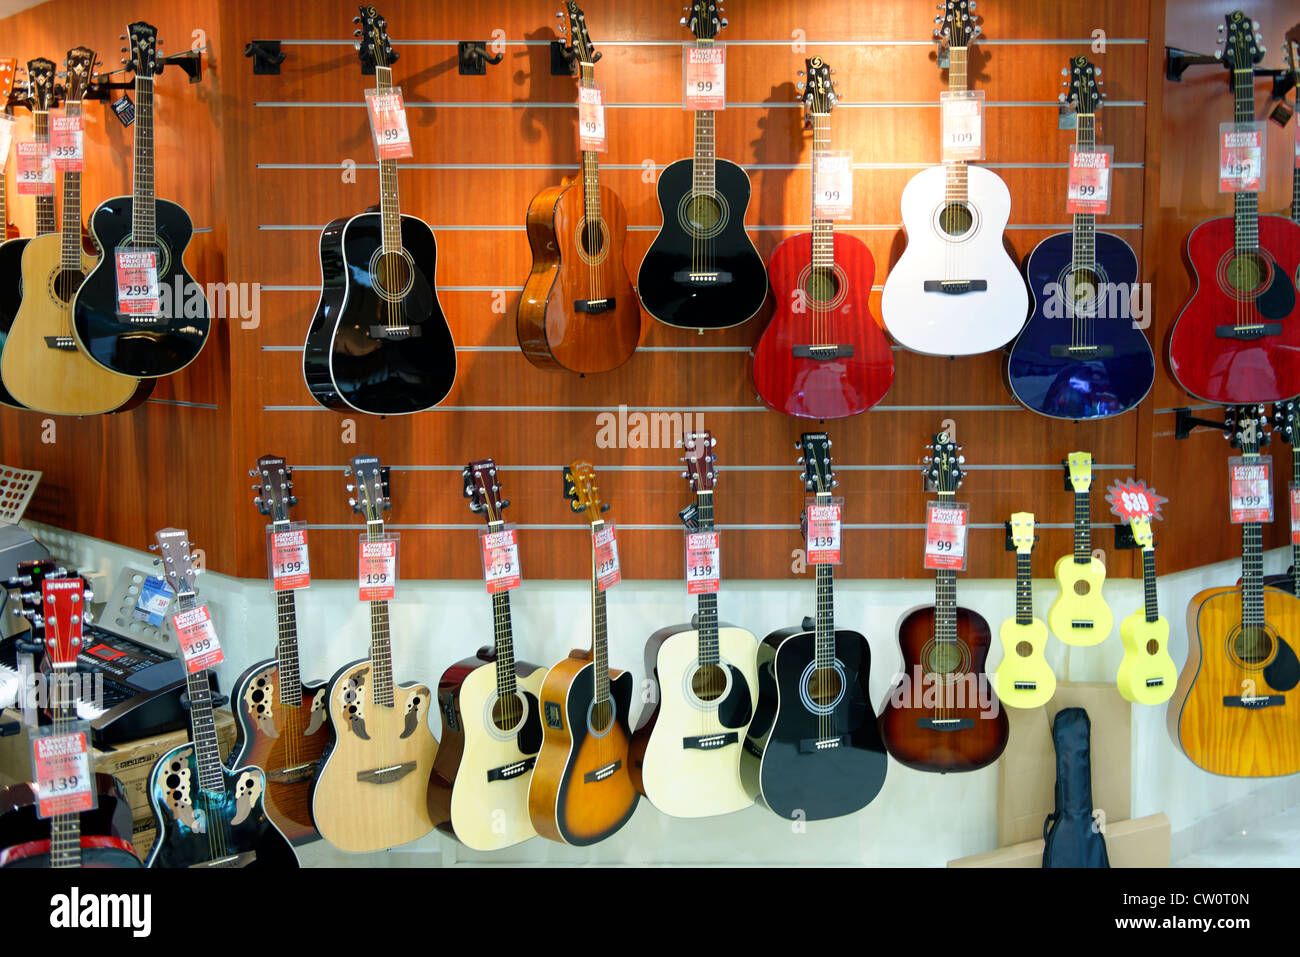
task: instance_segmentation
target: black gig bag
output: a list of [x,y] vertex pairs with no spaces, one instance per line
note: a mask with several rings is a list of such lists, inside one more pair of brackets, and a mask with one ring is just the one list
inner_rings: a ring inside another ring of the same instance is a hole
[[1055,811],[1046,818],[1044,825],[1044,840],[1043,867],[1109,868],[1109,863],[1104,836],[1094,822],[1090,756],[1090,719],[1083,708],[1066,708],[1056,713],[1052,731],[1057,761],[1057,773],[1055,791]]

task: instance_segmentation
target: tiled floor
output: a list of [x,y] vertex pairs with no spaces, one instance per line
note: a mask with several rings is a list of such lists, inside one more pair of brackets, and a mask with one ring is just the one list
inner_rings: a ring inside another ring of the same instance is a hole
[[1174,867],[1200,867],[1223,868],[1248,867],[1300,867],[1300,808],[1292,808],[1281,813],[1265,819],[1239,833],[1229,836],[1202,850],[1174,862]]

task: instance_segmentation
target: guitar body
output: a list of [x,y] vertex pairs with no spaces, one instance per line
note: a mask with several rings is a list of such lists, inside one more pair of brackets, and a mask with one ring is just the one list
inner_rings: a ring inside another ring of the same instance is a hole
[[22,406],[48,414],[85,415],[110,412],[130,402],[138,386],[137,378],[115,373],[94,362],[79,350],[72,334],[71,302],[85,274],[95,266],[95,258],[83,254],[80,271],[64,271],[62,263],[62,236],[56,232],[30,239],[23,252],[22,265],[24,294],[0,355],[0,374],[8,390]]
[[[81,868],[140,868],[142,865],[129,842],[112,837],[98,836],[84,836],[80,838]],[[7,848],[0,852],[0,868],[51,868],[53,858],[50,839],[45,839]]]
[[[627,225],[625,208],[616,194],[606,186],[600,186],[601,235],[585,237],[583,188],[567,178],[560,186],[544,189],[532,199],[526,218],[533,263],[517,308],[517,335],[523,353],[533,364],[545,369],[564,369],[581,374],[605,372],[620,366],[630,358],[638,345],[641,328],[640,306],[623,262]],[[594,295],[604,303],[597,312],[578,307]]]
[[751,194],[750,180],[741,167],[727,160],[715,159],[715,193],[693,195],[694,159],[677,160],[661,172],[656,189],[663,223],[638,270],[637,292],[646,311],[664,324],[687,329],[718,329],[737,325],[755,316],[767,296],[767,275],[763,262],[745,229],[745,216]]
[[402,255],[383,253],[382,215],[368,212],[346,219],[333,220],[322,233],[319,246],[323,289],[304,346],[304,376],[314,399],[329,409],[383,415],[416,413],[439,404],[451,390],[457,371],[455,345],[434,285],[438,252],[433,232],[425,222],[408,215],[401,215]]
[[[809,688],[816,663],[816,631],[790,628],[771,633],[759,645],[757,659],[759,702],[746,741],[741,764],[742,779],[773,812],[788,820],[821,820],[853,813],[870,803],[884,786],[888,759],[869,696],[870,647],[861,633],[840,629],[835,632],[835,654],[839,681],[835,687]],[[817,746],[818,740],[839,740],[838,746]]]
[[631,762],[633,785],[663,813],[678,817],[702,817],[729,813],[753,805],[755,792],[747,790],[739,775],[740,756],[758,698],[755,637],[744,629],[723,625],[718,628],[718,664],[715,671],[699,666],[700,633],[687,623],[663,629],[651,636],[646,647],[646,675],[653,675],[658,685],[657,705],[633,736]]
[[1070,553],[1058,559],[1055,568],[1055,576],[1059,586],[1059,593],[1049,608],[1047,622],[1052,632],[1060,640],[1073,646],[1089,646],[1101,643],[1109,636],[1113,626],[1113,617],[1101,594],[1107,572],[1104,564],[1098,557],[1091,557],[1087,563],[1077,564]]
[[438,686],[438,699],[443,715],[443,731],[428,791],[429,813],[436,826],[474,850],[489,851],[511,846],[537,836],[529,815],[528,796],[531,775],[543,737],[539,698],[547,669],[522,661],[515,663],[516,693],[522,700],[521,716],[512,727],[502,728],[493,721],[498,700],[494,649],[484,648],[476,656],[462,660],[445,672]]
[[[51,820],[38,818],[36,791],[30,783],[19,783],[0,790],[0,847],[11,848],[50,840]],[[108,773],[96,772],[97,805],[95,809],[80,813],[80,827],[83,838],[100,837],[110,838],[129,845],[132,835],[132,812],[120,782]]]
[[[11,238],[0,244],[0,363],[3,363],[3,350],[22,299],[22,256],[29,239],[23,238]],[[0,404],[16,408],[22,408],[21,404],[16,401],[0,380]]]
[[438,746],[426,723],[431,696],[428,687],[412,683],[394,686],[392,707],[374,703],[371,661],[364,659],[345,665],[329,683],[329,717],[334,729],[333,743],[323,761],[312,797],[312,817],[322,837],[341,850],[357,852],[373,851],[404,844],[428,834],[433,826],[427,811],[427,788]]
[[[982,616],[962,607],[956,609],[957,646],[936,646],[935,607],[924,606],[911,610],[898,625],[898,641],[903,660],[903,677],[893,685],[878,718],[881,736],[887,750],[898,762],[917,770],[942,772],[975,770],[986,766],[1000,757],[1009,737],[1009,723],[984,669],[991,642],[990,628]],[[947,651],[953,653],[953,660],[945,662],[938,657]],[[945,688],[949,674],[956,679]]]
[[311,815],[311,794],[322,758],[333,734],[326,705],[327,688],[323,683],[301,685],[302,705],[294,706],[279,700],[279,664],[275,659],[257,662],[237,679],[233,696],[237,735],[232,763],[236,767],[257,766],[266,773],[266,791],[263,799],[267,814],[290,842],[297,845],[320,839]]
[[223,787],[221,791],[203,791],[199,785],[199,771],[194,744],[188,743],[175,747],[160,757],[149,774],[147,789],[157,828],[157,837],[144,864],[152,868],[224,867],[295,868],[299,865],[292,846],[266,814],[263,802],[266,780],[261,768],[251,767],[233,770],[222,766]]
[[[1074,233],[1065,231],[1046,238],[1030,253],[1025,268],[1033,298],[1033,312],[1011,348],[1006,365],[1007,385],[1017,401],[1033,412],[1060,419],[1081,420],[1111,417],[1135,408],[1147,395],[1153,383],[1155,368],[1153,351],[1143,331],[1133,326],[1128,301],[1102,293],[1087,300],[1087,308],[1097,314],[1097,318],[1074,317],[1067,309],[1067,283],[1073,271]],[[1093,289],[1136,289],[1138,278],[1137,257],[1127,242],[1111,233],[1095,232],[1094,267],[1074,277],[1074,283],[1090,283]],[[1068,351],[1072,345],[1096,346],[1094,353]],[[1085,336],[1077,344],[1070,339],[1078,326]]]
[[[978,354],[1000,348],[1020,331],[1028,314],[1029,300],[1024,280],[1005,248],[1003,234],[1010,216],[1011,198],[1005,183],[992,171],[978,166],[967,166],[967,200],[962,220],[965,230],[950,236],[939,224],[945,205],[947,169],[941,165],[922,170],[911,179],[902,193],[901,212],[907,239],[906,249],[885,280],[881,308],[886,331],[904,348],[923,354],[945,356]],[[982,282],[985,288],[952,293],[926,290],[926,284],[946,280]]]
[[1051,699],[1056,689],[1057,679],[1045,658],[1044,652],[1048,639],[1048,628],[1042,620],[1034,619],[1028,624],[1021,624],[1013,617],[1004,621],[1000,629],[1000,639],[1005,655],[991,676],[998,698],[1005,706],[1026,709],[1039,707]]
[[[870,311],[869,300],[876,267],[867,246],[854,237],[837,232],[833,234],[835,273],[833,286],[812,270],[812,233],[803,233],[786,239],[773,251],[768,268],[776,312],[754,347],[753,383],[767,405],[788,415],[809,418],[839,418],[859,414],[879,403],[893,383],[894,365],[890,347]],[[838,354],[795,355],[810,346],[828,343],[841,347]],[[816,318],[817,340],[813,339]]]
[[157,276],[165,312],[170,314],[155,318],[123,316],[117,312],[117,295],[115,249],[131,242],[133,197],[117,197],[101,203],[88,221],[94,244],[104,253],[76,292],[73,302],[73,333],[81,350],[106,369],[131,378],[154,378],[172,374],[188,366],[202,350],[210,329],[211,311],[205,295],[182,261],[194,232],[189,214],[177,203],[156,199],[155,231],[159,265]]
[[1121,622],[1120,631],[1124,654],[1117,675],[1117,688],[1127,701],[1148,705],[1154,705],[1167,701],[1174,692],[1179,675],[1168,651],[1169,625],[1163,615],[1154,622],[1147,621],[1144,611],[1138,609]]
[[[1300,312],[1293,278],[1300,267],[1300,225],[1277,215],[1259,215],[1258,234],[1261,256],[1235,255],[1235,218],[1221,217],[1205,221],[1193,229],[1186,241],[1185,256],[1196,283],[1192,296],[1179,314],[1167,342],[1170,368],[1179,385],[1190,394],[1205,401],[1224,404],[1278,401],[1300,394]],[[1236,327],[1244,322],[1257,327],[1239,334]]]
[[575,651],[548,671],[541,689],[544,736],[529,788],[529,808],[532,824],[540,836],[580,847],[596,843],[617,832],[633,815],[639,796],[629,777],[629,714],[633,682],[631,673],[611,670],[609,695],[614,714],[599,736],[589,717],[595,705],[594,665],[588,652]]

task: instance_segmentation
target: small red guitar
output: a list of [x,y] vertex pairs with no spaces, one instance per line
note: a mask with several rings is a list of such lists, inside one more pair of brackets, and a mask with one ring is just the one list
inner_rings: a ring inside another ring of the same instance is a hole
[[752,378],[761,397],[770,407],[790,415],[818,419],[841,418],[861,413],[880,402],[893,382],[894,365],[890,347],[870,312],[869,299],[876,267],[866,244],[854,237],[834,234],[832,218],[817,218],[817,162],[830,148],[830,114],[838,100],[827,63],[817,56],[807,59],[803,101],[814,132],[812,156],[814,183],[812,231],[785,239],[775,250],[767,267],[777,310],[755,347]]

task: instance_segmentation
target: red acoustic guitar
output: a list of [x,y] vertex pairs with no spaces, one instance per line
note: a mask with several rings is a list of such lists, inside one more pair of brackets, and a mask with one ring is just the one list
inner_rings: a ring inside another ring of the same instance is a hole
[[812,163],[814,186],[812,231],[787,238],[776,248],[767,267],[777,309],[754,350],[753,379],[760,396],[770,406],[789,415],[818,419],[839,418],[859,414],[879,403],[893,382],[894,364],[888,342],[870,312],[869,301],[876,265],[862,240],[834,233],[832,218],[817,218],[817,170],[830,145],[830,114],[838,100],[827,63],[818,56],[807,59],[803,101],[814,132]]
[[[1196,281],[1196,290],[1177,318],[1169,339],[1169,364],[1175,378],[1185,391],[1205,401],[1227,404],[1279,401],[1300,394],[1300,317],[1294,281],[1300,262],[1300,226],[1282,216],[1258,214],[1258,192],[1236,192],[1234,216],[1211,219],[1197,226],[1187,238],[1186,256]],[[1227,15],[1222,61],[1231,69],[1236,123],[1248,124],[1254,121],[1253,67],[1264,55],[1251,20],[1239,11]]]

